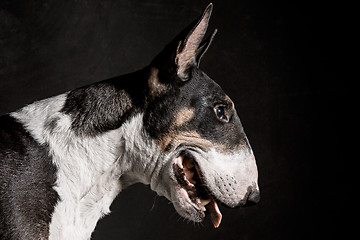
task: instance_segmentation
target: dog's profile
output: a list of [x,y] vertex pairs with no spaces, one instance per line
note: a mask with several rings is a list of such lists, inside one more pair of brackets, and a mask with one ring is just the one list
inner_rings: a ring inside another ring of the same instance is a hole
[[257,203],[260,197],[257,181],[258,176],[255,158],[232,101],[212,79],[199,69],[199,62],[211,43],[216,32],[204,39],[212,9],[211,3],[201,16],[183,31],[145,68],[136,72],[96,83],[50,98],[33,103],[17,111],[0,117],[0,239],[89,239],[100,217],[109,213],[110,204],[121,190],[136,182],[149,184],[152,190],[170,200],[180,215],[195,222],[201,222],[208,215],[216,228],[220,225],[221,217],[217,202],[230,207],[243,206],[249,203]]

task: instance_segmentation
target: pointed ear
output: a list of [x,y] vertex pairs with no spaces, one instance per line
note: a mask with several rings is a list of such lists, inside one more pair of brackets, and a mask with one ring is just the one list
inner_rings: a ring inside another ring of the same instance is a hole
[[199,61],[203,54],[207,49],[214,35],[210,38],[208,43],[205,42],[199,51],[199,47],[202,42],[204,36],[206,32],[213,6],[211,2],[207,7],[202,15],[199,20],[188,34],[185,39],[181,40],[178,45],[175,58],[175,63],[177,66],[177,73],[180,78],[186,81],[188,77],[187,71],[192,64],[196,64],[197,56],[200,56]]
[[200,62],[203,56],[206,52],[211,44],[217,32],[217,29],[215,29],[212,34],[203,41],[198,49],[197,48],[196,55],[196,61],[198,67],[200,64]]

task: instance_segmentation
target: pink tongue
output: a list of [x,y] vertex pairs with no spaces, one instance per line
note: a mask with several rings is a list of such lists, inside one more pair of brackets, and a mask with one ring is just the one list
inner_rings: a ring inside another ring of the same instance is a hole
[[222,215],[219,209],[217,204],[214,199],[213,200],[212,198],[210,203],[206,205],[206,209],[210,216],[210,218],[215,228],[218,228],[220,224],[222,217]]

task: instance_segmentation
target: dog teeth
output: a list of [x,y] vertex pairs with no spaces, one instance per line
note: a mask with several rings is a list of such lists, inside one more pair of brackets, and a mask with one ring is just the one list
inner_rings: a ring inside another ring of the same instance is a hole
[[187,184],[190,188],[195,188],[195,185],[189,181],[189,180],[185,178],[186,179],[184,179]]
[[175,159],[175,164],[177,164],[182,170],[183,168],[183,163],[182,165],[183,159],[183,158],[184,157],[180,156],[176,158]]
[[200,202],[202,206],[204,206],[208,205],[211,201],[211,199],[207,199],[203,200],[205,199],[200,199]]

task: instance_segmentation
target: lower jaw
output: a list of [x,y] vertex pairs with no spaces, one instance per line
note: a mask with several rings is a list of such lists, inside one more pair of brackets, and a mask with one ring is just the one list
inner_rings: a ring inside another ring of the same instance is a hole
[[189,204],[200,213],[205,217],[205,213],[204,213],[206,210],[205,206],[201,204],[201,200],[197,198],[195,203],[194,200],[191,200],[187,192],[184,188],[180,188],[181,195],[186,201]]
[[215,200],[211,198],[211,199],[206,200],[196,199],[199,201],[196,203],[190,199],[186,190],[182,188],[180,188],[181,195],[192,208],[195,209],[198,215],[199,216],[194,219],[190,219],[197,222],[202,222],[206,216],[207,215],[209,215],[214,227],[218,228],[220,224],[222,219],[222,215]]

